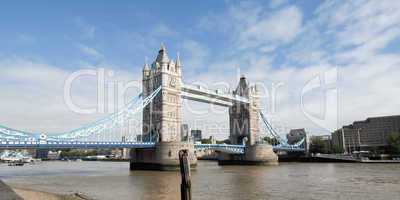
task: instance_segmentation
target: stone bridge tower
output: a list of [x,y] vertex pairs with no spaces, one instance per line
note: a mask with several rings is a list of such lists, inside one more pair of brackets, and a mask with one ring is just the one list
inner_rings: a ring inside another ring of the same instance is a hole
[[248,104],[239,102],[238,101],[234,102],[232,107],[229,108],[230,130],[230,140],[232,144],[242,144],[245,142],[247,146],[255,145],[258,135],[259,137],[259,97],[258,90],[256,86],[249,86],[246,77],[242,76],[236,89],[232,94],[250,99]]
[[169,59],[165,48],[162,44],[155,61],[149,67],[146,62],[143,68],[143,98],[147,97],[155,90],[161,86],[162,88],[160,92],[152,101],[152,102],[143,109],[143,124],[142,137],[143,141],[150,141],[155,142],[155,149],[132,149],[130,155],[131,159],[130,164],[130,170],[174,170],[179,169],[179,151],[183,149],[189,151],[190,164],[194,167],[197,162],[194,152],[194,144],[187,142],[181,142],[181,88],[181,65],[178,54],[175,62]]
[[230,128],[230,140],[232,144],[245,144],[246,146],[244,154],[238,155],[224,153],[220,153],[218,161],[220,165],[270,165],[274,165],[278,163],[278,157],[273,151],[272,146],[268,144],[256,143],[260,133],[259,126],[259,92],[256,86],[249,86],[246,78],[242,76],[236,89],[233,93],[235,95],[247,98],[250,103],[244,103],[237,101],[233,102],[233,105],[229,108]]
[[150,69],[146,62],[143,71],[143,96],[144,98],[151,94],[156,89],[161,86],[163,88],[160,92],[148,106],[143,109],[143,137],[147,142],[150,138],[153,141],[158,142],[180,141],[181,117],[181,99],[180,95],[181,87],[181,65],[178,54],[176,61],[170,60],[168,56],[165,48],[162,44],[156,59],[151,65]]

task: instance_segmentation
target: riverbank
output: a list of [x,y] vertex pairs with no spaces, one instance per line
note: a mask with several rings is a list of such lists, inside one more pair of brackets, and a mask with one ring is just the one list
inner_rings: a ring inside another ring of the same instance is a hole
[[10,186],[6,184],[2,181],[0,179],[0,199],[3,200],[88,200],[91,198],[84,196],[86,195],[78,194],[64,195],[51,193],[24,188],[12,186]]
[[22,200],[22,199],[11,187],[7,185],[2,181],[0,179],[0,199],[3,200]]

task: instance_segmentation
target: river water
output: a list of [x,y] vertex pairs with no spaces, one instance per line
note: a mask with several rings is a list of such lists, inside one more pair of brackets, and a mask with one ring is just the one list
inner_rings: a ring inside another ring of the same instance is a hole
[[[197,170],[192,173],[192,179],[193,199],[204,200],[210,200],[214,199],[223,200],[233,199],[238,200],[279,199],[321,199],[328,200],[349,199],[353,200],[378,199],[386,199],[395,200],[400,199],[400,164],[370,164],[338,163],[282,163],[278,166],[263,167],[257,166],[218,166],[216,162],[206,161],[199,161]],[[54,162],[45,162],[33,165],[26,165],[22,167],[10,167],[4,164],[0,165],[0,179],[13,186],[49,192],[66,194],[80,192],[99,200],[165,200],[169,199],[176,200],[180,198],[180,175],[176,172],[169,172],[129,171],[129,164],[125,162],[66,162],[56,161]]]

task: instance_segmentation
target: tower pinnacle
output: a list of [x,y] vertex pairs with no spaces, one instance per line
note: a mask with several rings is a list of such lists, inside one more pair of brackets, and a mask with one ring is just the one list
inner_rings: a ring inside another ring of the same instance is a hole
[[162,43],[161,42],[161,46],[159,51],[165,51],[166,50],[164,44]]
[[180,60],[180,56],[179,52],[177,52],[176,63],[175,62],[176,67],[182,67]]
[[150,70],[150,69],[147,62],[147,58],[146,56],[143,68],[143,71],[147,71]]
[[161,43],[161,45],[158,55],[156,59],[157,62],[162,63],[168,63],[169,61],[168,54],[167,56],[166,49],[163,43]]

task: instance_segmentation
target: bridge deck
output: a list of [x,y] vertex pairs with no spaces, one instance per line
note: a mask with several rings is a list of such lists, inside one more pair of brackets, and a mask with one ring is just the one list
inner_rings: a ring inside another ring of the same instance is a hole
[[211,90],[195,85],[183,84],[182,87],[181,92],[182,98],[184,98],[196,101],[224,106],[232,106],[232,102],[238,101],[244,103],[249,103],[249,101],[247,98],[227,93],[223,93],[217,90]]
[[[36,141],[29,142],[7,141],[2,141],[0,144],[0,149],[74,149],[90,149],[113,148],[155,148],[155,142],[79,142],[75,141],[71,142],[63,141],[62,142],[48,141],[34,142]],[[243,154],[246,147],[242,145],[216,144],[195,144],[195,149],[200,150],[210,149],[229,153],[234,154]],[[305,150],[303,148],[299,148],[278,146],[273,146],[274,151],[283,151],[298,152],[302,152]]]

